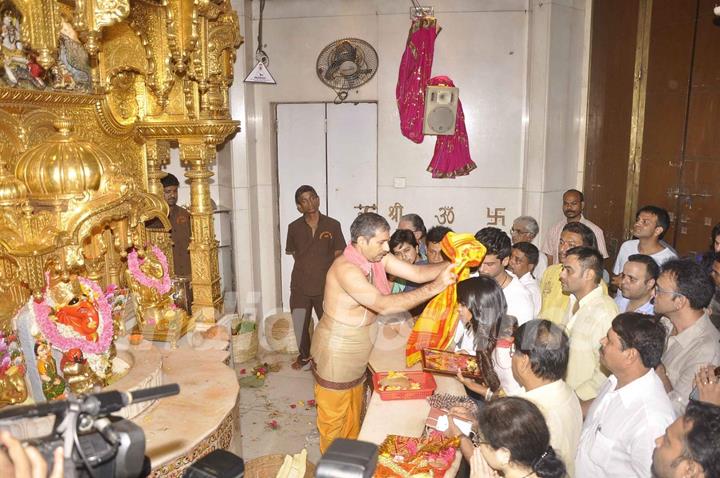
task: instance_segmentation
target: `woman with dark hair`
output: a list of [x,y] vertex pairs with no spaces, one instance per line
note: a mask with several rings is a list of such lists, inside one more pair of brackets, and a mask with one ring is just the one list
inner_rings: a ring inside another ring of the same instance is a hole
[[[455,352],[460,351],[478,356],[483,371],[485,382],[480,384],[457,373],[457,378],[466,388],[470,396],[477,400],[488,399],[501,389],[508,393],[515,393],[521,389],[512,376],[510,350],[513,332],[517,325],[515,317],[507,315],[507,304],[502,289],[492,277],[482,274],[476,277],[461,281],[457,286],[458,313],[459,317],[455,338]],[[482,367],[483,362],[487,367]]]
[[567,475],[564,464],[556,455],[554,450],[550,445],[550,434],[542,414],[535,404],[524,399],[515,397],[495,399],[480,410],[478,426],[479,432],[475,442],[477,446],[470,461],[470,478],[480,478],[497,477],[499,472],[506,478],[561,478]]
[[478,350],[490,350],[494,347],[502,318],[507,314],[507,304],[502,290],[495,280],[489,276],[481,275],[457,283],[458,319],[458,328],[455,335],[455,350],[473,354]]

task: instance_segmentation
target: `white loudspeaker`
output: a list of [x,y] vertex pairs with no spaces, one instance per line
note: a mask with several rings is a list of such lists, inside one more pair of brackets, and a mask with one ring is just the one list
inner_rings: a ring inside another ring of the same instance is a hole
[[456,124],[456,113],[459,94],[459,89],[455,87],[437,86],[428,86],[426,89],[423,134],[428,135],[454,135]]

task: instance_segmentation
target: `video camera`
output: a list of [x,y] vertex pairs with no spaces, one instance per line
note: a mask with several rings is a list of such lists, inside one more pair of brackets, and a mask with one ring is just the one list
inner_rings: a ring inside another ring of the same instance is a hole
[[28,444],[35,446],[48,463],[48,469],[52,469],[54,450],[59,447],[63,448],[65,478],[105,477],[128,478],[146,477],[150,471],[149,459],[145,455],[145,436],[142,429],[130,421],[110,414],[120,410],[129,404],[157,399],[178,394],[180,389],[178,384],[170,384],[131,392],[111,391],[73,397],[68,399],[14,408],[0,412],[0,420],[40,417],[54,414],[55,420],[52,432],[46,437],[29,440]]

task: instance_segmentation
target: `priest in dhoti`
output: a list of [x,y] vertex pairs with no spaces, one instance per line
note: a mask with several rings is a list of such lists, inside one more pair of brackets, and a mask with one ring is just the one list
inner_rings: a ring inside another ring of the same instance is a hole
[[[379,315],[396,314],[410,309],[438,294],[456,281],[453,265],[447,262],[430,265],[415,265],[406,263],[389,254],[390,227],[384,218],[374,213],[364,213],[357,217],[350,227],[351,242],[331,266],[327,274],[324,295],[324,314],[314,333],[311,349],[312,369],[316,383],[314,388],[317,407],[317,423],[320,434],[320,449],[323,453],[335,438],[355,439],[359,435],[365,374],[372,347],[371,326]],[[386,273],[417,283],[426,285],[412,291],[391,295]]]

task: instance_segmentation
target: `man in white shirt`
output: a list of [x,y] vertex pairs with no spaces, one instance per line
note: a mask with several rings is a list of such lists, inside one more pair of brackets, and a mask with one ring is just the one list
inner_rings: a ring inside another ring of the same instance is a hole
[[635,254],[630,256],[623,267],[623,271],[621,277],[620,289],[615,298],[618,308],[620,312],[636,312],[648,315],[654,315],[654,306],[653,302],[655,286],[661,269],[652,257],[642,254]]
[[589,410],[583,426],[575,461],[577,478],[615,477],[619,478],[640,477],[651,477],[652,456],[656,440],[675,419],[675,414],[663,386],[654,369],[659,363],[665,340],[665,330],[656,318],[632,312],[619,314],[612,322],[612,327],[602,341],[601,362],[612,374],[603,385]]
[[596,397],[599,389],[606,379],[605,373],[601,370],[599,349],[600,341],[606,334],[618,312],[615,302],[600,285],[602,274],[602,257],[597,250],[585,247],[578,247],[568,250],[564,259],[560,279],[563,292],[571,294],[563,322],[567,329],[570,339],[570,354],[566,381],[576,392],[580,400],[587,401]]
[[574,460],[582,426],[582,413],[579,401],[576,395],[563,379],[567,369],[569,353],[569,338],[559,326],[547,320],[533,320],[519,327],[514,334],[514,341],[512,351],[512,370],[514,378],[524,389],[520,396],[536,404],[544,416],[550,433],[552,447],[560,457],[567,468],[568,476],[574,476]]
[[508,306],[507,313],[515,317],[520,325],[534,318],[533,313],[533,303],[531,295],[527,288],[521,284],[518,278],[506,271],[511,251],[511,240],[505,232],[496,227],[487,227],[480,230],[475,234],[475,238],[486,247],[486,254],[479,268],[479,272],[493,277],[502,289]]
[[[532,243],[539,233],[539,226],[536,220],[530,216],[520,216],[514,220],[510,231],[513,245],[514,244],[522,242],[528,242]],[[537,281],[539,283],[548,265],[548,260],[546,254],[539,254],[537,264],[533,271],[533,275]]]
[[559,258],[557,254],[560,237],[564,226],[570,222],[578,222],[582,223],[591,229],[595,235],[597,243],[597,249],[601,252],[603,259],[609,257],[606,248],[603,232],[601,228],[589,220],[582,216],[582,212],[584,208],[584,196],[582,192],[574,189],[570,189],[564,193],[562,210],[565,217],[549,229],[544,238],[540,249],[548,258],[548,265],[559,263]]
[[623,270],[623,266],[630,256],[636,254],[643,254],[651,256],[661,267],[667,260],[678,258],[676,254],[671,248],[666,246],[662,240],[670,224],[669,214],[666,210],[656,206],[645,206],[636,212],[636,221],[633,227],[633,234],[635,238],[624,242],[620,247],[613,270],[612,282],[619,288],[621,280],[620,274]]
[[534,271],[540,254],[536,246],[529,242],[519,242],[513,244],[508,268],[530,292],[533,303],[533,316],[537,317],[541,308],[541,298],[540,287],[534,276]]
[[683,414],[692,390],[694,378],[700,366],[708,364],[720,365],[720,333],[711,322],[705,310],[710,302],[714,292],[714,284],[699,264],[689,260],[670,260],[663,265],[655,290],[655,313],[664,316],[665,324],[670,332],[661,363],[656,371],[661,379],[678,416]]
[[720,407],[715,406],[707,403],[691,401],[687,407],[685,415],[680,417],[668,427],[664,435],[656,439],[656,447],[653,455],[652,472],[654,478],[703,478],[720,477],[720,426]]

